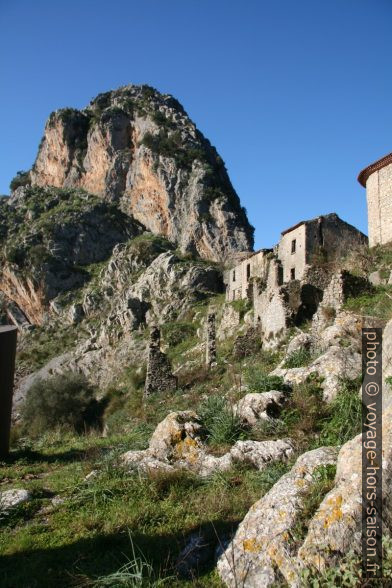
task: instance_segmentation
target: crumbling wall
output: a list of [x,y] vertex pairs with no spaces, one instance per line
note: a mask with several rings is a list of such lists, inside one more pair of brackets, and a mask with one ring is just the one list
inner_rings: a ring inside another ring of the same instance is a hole
[[209,313],[207,318],[206,357],[206,365],[209,367],[213,367],[216,363],[216,318],[214,313]]
[[272,250],[264,249],[253,254],[249,255],[244,259],[233,267],[225,272],[224,280],[226,285],[226,301],[231,301],[240,299],[251,298],[251,289],[252,279],[256,277],[261,278],[265,277],[268,271],[268,267],[271,256]]
[[149,349],[148,354],[147,370],[145,386],[145,396],[155,393],[164,392],[176,389],[178,384],[177,379],[172,373],[170,362],[166,355],[160,350],[160,331],[158,327],[155,326],[151,328]]
[[325,288],[322,300],[313,318],[312,325],[312,330],[315,335],[331,323],[348,298],[357,296],[362,293],[371,291],[371,285],[367,279],[356,276],[345,270],[339,270],[333,274],[327,287]]

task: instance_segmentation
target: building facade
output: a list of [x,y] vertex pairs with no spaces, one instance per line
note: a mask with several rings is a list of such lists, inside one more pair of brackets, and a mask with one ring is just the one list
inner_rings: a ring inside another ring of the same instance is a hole
[[301,281],[309,267],[323,261],[331,261],[345,256],[349,251],[367,243],[367,237],[354,227],[339,218],[337,214],[333,213],[302,222],[282,232],[280,241],[273,250],[264,249],[248,256],[225,273],[226,288],[226,300],[229,301],[253,297],[252,286],[256,278],[258,282],[258,290],[269,281],[277,287],[295,280]]
[[378,244],[385,244],[392,241],[392,152],[386,156],[373,163],[361,171],[358,177],[359,183],[366,188],[368,215],[369,246],[372,247]]

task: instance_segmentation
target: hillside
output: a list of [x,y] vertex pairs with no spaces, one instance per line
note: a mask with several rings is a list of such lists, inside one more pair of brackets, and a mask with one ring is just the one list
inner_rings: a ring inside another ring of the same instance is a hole
[[[361,586],[360,565],[361,485],[361,330],[364,325],[384,327],[383,481],[384,485],[384,576],[392,583],[392,506],[389,489],[392,479],[392,245],[368,249],[362,237],[355,248],[341,247],[334,256],[318,244],[302,278],[279,282],[277,250],[264,250],[263,263],[253,268],[244,297],[228,301],[224,291],[227,273],[229,259],[252,248],[252,231],[217,153],[195,128],[177,101],[145,86],[130,86],[97,97],[84,111],[61,110],[50,116],[36,161],[30,172],[17,174],[10,199],[0,199],[0,323],[18,325],[18,341],[10,455],[0,465],[0,564],[3,588],[50,587],[228,587],[232,588]],[[274,331],[265,333],[253,305],[258,290],[265,297]]]

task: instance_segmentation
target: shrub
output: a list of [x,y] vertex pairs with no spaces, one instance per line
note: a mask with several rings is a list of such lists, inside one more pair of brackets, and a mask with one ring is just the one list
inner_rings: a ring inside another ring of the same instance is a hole
[[45,380],[37,380],[28,391],[22,410],[23,425],[25,430],[34,435],[48,429],[54,429],[58,426],[67,426],[79,433],[90,427],[99,424],[101,406],[95,399],[95,391],[84,376],[70,372],[58,375]]
[[335,399],[331,404],[328,410],[328,413],[322,425],[320,436],[320,441],[322,445],[339,445],[343,444],[357,435],[361,431],[362,413],[362,402],[358,392],[360,384],[360,380],[349,380],[345,379],[341,381],[341,388]]
[[284,368],[296,368],[308,365],[312,359],[312,355],[310,351],[304,348],[300,348],[289,355],[286,359],[284,363]]
[[231,444],[240,438],[243,432],[240,421],[235,415],[230,407],[228,407],[225,399],[218,396],[211,396],[202,403],[198,412],[203,424],[207,431],[208,439],[210,443],[216,445]]
[[165,342],[170,346],[176,346],[185,340],[196,335],[196,324],[189,322],[174,322],[165,324],[163,328],[163,334]]
[[27,172],[22,170],[17,172],[16,176],[11,180],[10,185],[10,190],[13,191],[22,186],[30,185],[30,177],[29,172]]
[[307,444],[310,436],[319,433],[322,427],[322,420],[325,416],[326,406],[322,399],[322,392],[318,381],[309,380],[303,384],[294,387],[293,392],[287,404],[280,415],[281,422],[285,424],[286,430],[280,432]]
[[262,370],[255,368],[253,368],[246,371],[245,375],[245,379],[248,386],[250,392],[266,392],[272,390],[287,390],[288,386],[284,384],[283,378],[279,376],[268,375]]

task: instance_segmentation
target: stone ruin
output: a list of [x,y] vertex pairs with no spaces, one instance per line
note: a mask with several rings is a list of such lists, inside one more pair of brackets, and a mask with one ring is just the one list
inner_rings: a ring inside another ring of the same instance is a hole
[[210,368],[216,366],[216,317],[214,313],[209,313],[207,319],[207,330],[206,353],[206,365]]
[[145,390],[144,394],[146,397],[154,393],[164,392],[176,389],[178,384],[177,377],[173,375],[170,362],[166,354],[161,351],[160,346],[161,337],[159,327],[153,326],[150,333],[150,339],[148,355],[146,380],[145,385]]

